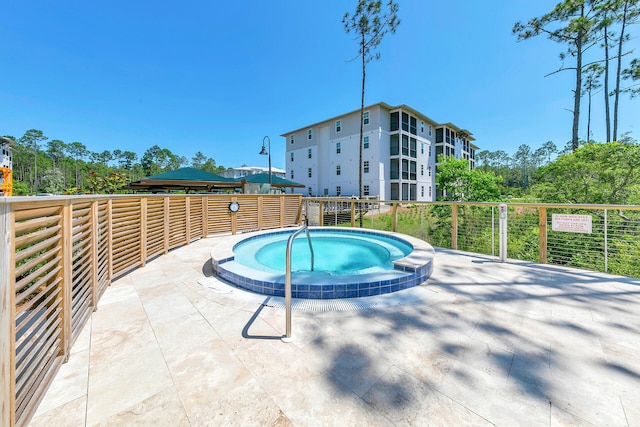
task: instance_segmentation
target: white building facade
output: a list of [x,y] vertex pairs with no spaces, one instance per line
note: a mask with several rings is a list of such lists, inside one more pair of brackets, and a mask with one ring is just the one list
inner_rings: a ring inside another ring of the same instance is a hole
[[[234,168],[230,168],[223,171],[218,172],[217,174],[223,177],[236,179],[244,177],[255,174],[269,173],[269,167],[248,167],[244,167]],[[271,170],[272,175],[284,178],[286,178],[286,171],[281,169],[272,167]]]
[[[363,156],[362,160],[363,196],[377,196],[383,200],[432,201],[436,198],[435,177],[437,152],[460,158],[468,158],[474,167],[476,146],[472,144],[473,138],[470,132],[459,128],[451,123],[440,124],[407,105],[392,106],[385,103],[378,103],[365,107],[363,125]],[[297,193],[319,196],[359,196],[359,164],[360,110],[358,110],[283,134],[286,139],[286,162],[287,178],[306,185],[305,189],[295,189]],[[443,135],[442,141],[437,142],[436,133]]]
[[11,139],[4,137],[0,137],[0,167],[12,169],[12,148],[11,148],[14,143]]

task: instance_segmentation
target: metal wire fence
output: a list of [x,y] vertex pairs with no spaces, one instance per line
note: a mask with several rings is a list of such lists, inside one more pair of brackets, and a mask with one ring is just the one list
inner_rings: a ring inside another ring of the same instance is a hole
[[[535,204],[509,203],[507,207],[507,258],[576,267],[628,276],[640,277],[640,206]],[[367,228],[399,232],[419,238],[436,247],[454,249],[494,256],[499,254],[499,232],[498,203],[408,202],[386,201],[361,201],[354,199],[340,199],[304,198],[303,212],[312,225],[358,226],[362,216],[362,226]],[[576,220],[588,221],[589,227],[566,228],[566,224]]]

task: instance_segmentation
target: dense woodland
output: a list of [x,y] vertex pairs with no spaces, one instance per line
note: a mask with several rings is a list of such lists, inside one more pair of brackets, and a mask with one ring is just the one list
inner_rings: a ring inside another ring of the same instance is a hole
[[198,151],[191,159],[174,154],[168,149],[155,145],[145,151],[141,157],[131,151],[116,149],[112,151],[92,152],[81,142],[66,143],[58,139],[50,139],[40,130],[31,129],[25,132],[24,136],[17,138],[7,136],[17,142],[13,149],[13,167],[14,195],[31,195],[40,193],[69,194],[102,193],[113,194],[129,182],[138,180],[143,177],[174,170],[181,167],[190,166],[214,173],[224,170],[223,166],[217,165],[214,159]]
[[[574,153],[569,143],[561,150],[550,140],[537,147],[522,145],[513,153],[483,150],[476,154],[476,168],[470,171],[467,161],[441,158],[436,177],[438,188],[445,190],[444,200],[477,201],[500,201],[506,197],[536,201],[564,203],[595,203],[640,204],[640,145],[628,134],[620,142],[606,143],[582,142]],[[31,129],[19,138],[13,138],[17,143],[13,150],[14,180],[14,195],[21,195],[44,193],[67,194],[102,193],[112,194],[131,181],[190,165],[214,173],[226,169],[216,164],[214,159],[198,151],[191,159],[173,154],[169,149],[155,145],[144,152],[140,158],[133,152],[118,149],[96,153],[88,151],[83,143],[75,142],[67,144],[57,139],[48,139],[41,131]]]
[[624,142],[590,143],[581,145],[575,152],[568,150],[558,153],[554,143],[548,141],[535,150],[522,144],[512,156],[501,150],[496,152],[482,151],[477,155],[477,167],[470,171],[466,160],[440,158],[436,176],[438,188],[444,190],[443,200],[484,202],[517,199],[523,201],[557,203],[605,204],[640,204],[640,150],[640,145],[628,136]]

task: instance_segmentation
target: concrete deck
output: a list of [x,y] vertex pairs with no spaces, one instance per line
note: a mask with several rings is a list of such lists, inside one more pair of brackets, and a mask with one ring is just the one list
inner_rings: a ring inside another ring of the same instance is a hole
[[279,340],[285,329],[285,312],[265,297],[230,288],[211,277],[210,252],[220,238],[204,239],[165,255],[112,283],[49,390],[30,426],[149,426],[286,425],[298,426],[475,425],[528,426],[591,425],[640,426],[640,280],[579,270],[519,262],[499,263],[488,257],[438,249],[432,278],[409,293],[371,301],[373,309],[348,311],[293,311],[293,344]]

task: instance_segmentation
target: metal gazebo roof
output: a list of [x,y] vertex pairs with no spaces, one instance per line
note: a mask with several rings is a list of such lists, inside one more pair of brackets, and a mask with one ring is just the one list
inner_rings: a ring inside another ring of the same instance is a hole
[[174,190],[182,190],[186,192],[195,191],[232,190],[238,187],[238,182],[230,178],[226,178],[215,174],[191,167],[185,167],[176,170],[143,178],[141,180],[130,183],[123,188],[138,191],[163,192]]
[[[248,183],[261,184],[265,184],[269,183],[269,173],[260,173],[258,174],[254,174],[248,175],[244,177],[236,178],[236,182],[240,182],[245,181]],[[305,185],[277,176],[273,175],[271,176],[272,186],[275,187],[289,187],[304,188]]]

